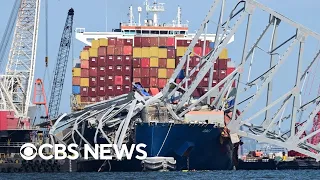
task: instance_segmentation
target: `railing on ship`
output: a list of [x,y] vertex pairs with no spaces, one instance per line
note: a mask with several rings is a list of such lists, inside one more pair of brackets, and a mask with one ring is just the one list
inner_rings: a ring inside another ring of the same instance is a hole
[[[188,24],[179,24],[181,25],[175,24],[159,24],[159,27],[179,27],[188,28]],[[139,24],[137,23],[121,23],[122,26],[135,26],[148,27],[148,26]]]

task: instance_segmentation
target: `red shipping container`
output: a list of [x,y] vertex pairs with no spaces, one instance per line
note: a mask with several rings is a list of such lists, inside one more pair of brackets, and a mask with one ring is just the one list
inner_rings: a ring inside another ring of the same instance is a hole
[[201,40],[198,40],[195,45],[195,47],[201,47]]
[[203,47],[204,43],[205,43],[205,47],[209,47],[210,43],[210,41],[206,40],[206,43],[204,41],[200,41],[200,46]]
[[119,75],[121,76],[115,76],[115,82],[114,80],[115,83],[113,84],[118,85],[123,85],[123,76]]
[[177,40],[177,46],[183,47],[187,46],[187,40]]
[[133,78],[133,82],[135,83],[139,83],[137,82],[141,83],[141,78]]
[[167,69],[167,78],[171,78],[171,77],[173,74],[175,69]]
[[150,84],[150,78],[148,77],[144,78],[141,78],[141,85],[145,88],[149,88]]
[[132,48],[133,43],[133,39],[125,39],[124,41],[124,45],[127,46],[131,46]]
[[150,58],[141,58],[141,66],[142,68],[146,68],[150,67]]
[[89,86],[92,87],[96,87],[97,85],[97,78],[95,77],[90,77],[89,80]]
[[168,48],[167,51],[167,58],[172,59],[176,57],[175,49],[173,48]]
[[167,46],[167,38],[165,37],[159,37],[158,43],[160,47],[163,46]]
[[100,66],[102,67],[99,67],[98,74],[98,76],[105,76],[106,74],[106,70],[104,66]]
[[140,72],[141,70],[141,77],[146,78],[144,77],[149,77],[150,75],[150,69],[148,68],[141,68]]
[[86,103],[89,102],[89,98],[87,97],[81,97],[81,101],[82,103]]
[[98,77],[98,81],[97,85],[100,86],[105,86],[106,82],[106,77],[104,76],[100,76]]
[[92,47],[90,46],[86,46],[82,49],[84,50],[88,50]]
[[121,65],[116,65],[114,70],[114,74],[117,75],[122,75],[123,70],[123,66]]
[[99,56],[98,61],[98,66],[102,66],[105,67],[106,65],[106,57],[104,56]]
[[220,70],[219,75],[219,79],[221,79],[221,80],[225,78],[227,75],[227,71],[225,70]]
[[200,61],[200,57],[194,56],[195,57],[191,57],[190,60],[191,60],[190,65],[192,66],[196,66]]
[[141,69],[139,68],[133,68],[133,77],[137,77],[140,78],[141,76]]
[[98,98],[99,103],[100,102],[105,100],[106,99],[106,95],[104,95],[99,97]]
[[131,86],[129,85],[124,85],[123,88],[123,93],[126,94],[130,92],[131,90]]
[[124,46],[123,49],[123,54],[126,55],[132,55],[132,46]]
[[99,47],[98,50],[98,56],[106,56],[107,54],[107,47]]
[[98,65],[97,58],[95,57],[89,57],[89,67],[97,67]]
[[142,38],[140,37],[134,37],[134,47],[142,47]]
[[157,87],[158,85],[158,78],[152,77],[154,78],[150,78],[150,87]]
[[141,43],[142,47],[150,47],[151,43],[150,38],[148,37],[142,37],[141,39]]
[[158,47],[159,46],[158,37],[150,37],[150,46],[153,47]]
[[195,55],[199,55],[202,56],[202,47],[194,47],[194,51],[193,49]]
[[72,85],[76,86],[80,86],[80,77],[72,77]]
[[208,87],[209,82],[207,81],[209,81],[209,77],[204,77],[199,84],[201,87]]
[[123,46],[115,46],[114,55],[123,55]]
[[193,93],[192,94],[193,97],[200,97],[199,89],[195,89]]
[[114,95],[114,85],[110,84],[106,86],[106,95],[111,96],[109,95]]
[[226,70],[227,68],[227,61],[229,60],[225,59],[219,59],[217,60],[218,62],[218,66],[220,70]]
[[97,98],[95,97],[89,97],[89,101],[92,102],[97,102]]
[[158,77],[158,68],[150,68],[150,74],[149,72],[150,76],[151,77]]
[[159,68],[166,68],[167,64],[167,59],[163,58],[159,58]]
[[112,75],[107,75],[106,78],[106,85],[109,84],[109,85],[112,84],[110,85],[114,84],[114,76]]
[[115,46],[110,46],[110,44],[107,48],[107,55],[114,55],[115,53]]
[[124,68],[123,71],[123,75],[127,75],[131,76],[132,74],[132,69],[130,65],[126,65],[122,67]]
[[173,37],[168,37],[167,40],[167,46],[170,47],[174,47],[175,45],[175,38]]
[[88,96],[91,97],[95,97],[97,93],[95,92],[97,91],[96,87],[89,87]]
[[219,80],[219,70],[214,70],[213,75],[213,79],[215,80]]
[[87,97],[88,95],[88,87],[81,87],[80,89],[80,93],[81,97]]
[[208,55],[209,54],[211,50],[210,47],[206,47],[205,51],[205,55]]
[[113,37],[109,37],[111,38],[108,38],[108,46],[115,46],[117,41],[117,38]]
[[98,73],[97,68],[98,67],[90,67],[89,72],[89,76],[92,77],[96,77],[97,75],[97,71]]
[[130,65],[131,67],[132,63],[132,56],[123,56],[122,61],[123,59],[123,65]]
[[107,65],[106,70],[106,75],[112,75],[116,72],[115,71],[114,69],[116,68],[112,65]]
[[97,95],[100,96],[105,96],[106,94],[105,87],[104,86],[100,86],[99,88],[98,86]]
[[89,76],[89,69],[81,69],[81,77],[86,78],[90,77]]
[[114,65],[114,56],[112,55],[108,55],[106,58],[106,65]]
[[164,88],[167,83],[167,79],[158,79],[158,88]]
[[117,55],[119,56],[115,56],[115,60],[113,61],[115,61],[115,65],[123,65],[123,56]]
[[235,69],[235,67],[228,67],[227,70],[227,75],[231,74]]
[[123,77],[123,85],[131,85],[131,75],[126,75],[124,76]]
[[182,57],[179,57],[179,56],[174,59],[176,59],[175,63],[176,61],[176,65],[178,65]]
[[119,37],[116,41],[116,46],[123,46],[124,44],[124,39],[119,39]]
[[218,82],[218,80],[214,79],[212,82],[212,87],[216,86]]
[[219,60],[217,59],[214,63],[214,68],[215,70],[219,69]]
[[114,90],[114,94],[117,95],[122,95],[123,93],[123,85],[116,85]]
[[138,68],[141,67],[141,59],[139,58],[133,58],[133,66],[134,68]]
[[89,69],[89,61],[87,60],[81,60],[81,68],[84,69]]

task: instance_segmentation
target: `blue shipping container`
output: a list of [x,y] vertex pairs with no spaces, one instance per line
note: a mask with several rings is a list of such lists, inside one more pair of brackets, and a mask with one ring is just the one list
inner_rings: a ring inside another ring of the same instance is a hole
[[214,47],[214,42],[210,42],[209,45],[209,46],[212,50]]
[[72,93],[75,94],[80,94],[80,86],[72,86]]

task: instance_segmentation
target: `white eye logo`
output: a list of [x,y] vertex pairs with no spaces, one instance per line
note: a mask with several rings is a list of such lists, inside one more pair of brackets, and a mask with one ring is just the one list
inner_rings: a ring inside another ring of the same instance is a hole
[[23,159],[28,160],[32,160],[36,157],[37,153],[37,148],[35,147],[36,146],[30,143],[28,143],[24,144],[23,146],[21,146],[20,150],[20,154]]

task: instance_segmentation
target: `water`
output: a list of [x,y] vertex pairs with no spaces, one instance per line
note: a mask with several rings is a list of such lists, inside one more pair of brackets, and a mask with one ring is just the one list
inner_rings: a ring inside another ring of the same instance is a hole
[[9,180],[15,179],[20,180],[27,180],[31,179],[44,180],[53,180],[57,179],[62,180],[69,180],[73,179],[82,180],[101,180],[99,179],[109,180],[113,179],[122,180],[143,179],[147,180],[164,179],[162,180],[171,179],[169,180],[176,179],[180,180],[189,179],[193,179],[200,180],[204,179],[215,180],[257,180],[269,179],[282,180],[299,180],[306,179],[310,180],[314,179],[318,179],[319,171],[315,170],[305,170],[279,171],[275,170],[271,171],[242,171],[211,171],[189,172],[139,172],[131,173],[127,172],[121,173],[116,172],[96,173],[43,173],[9,174],[0,174],[0,179]]

